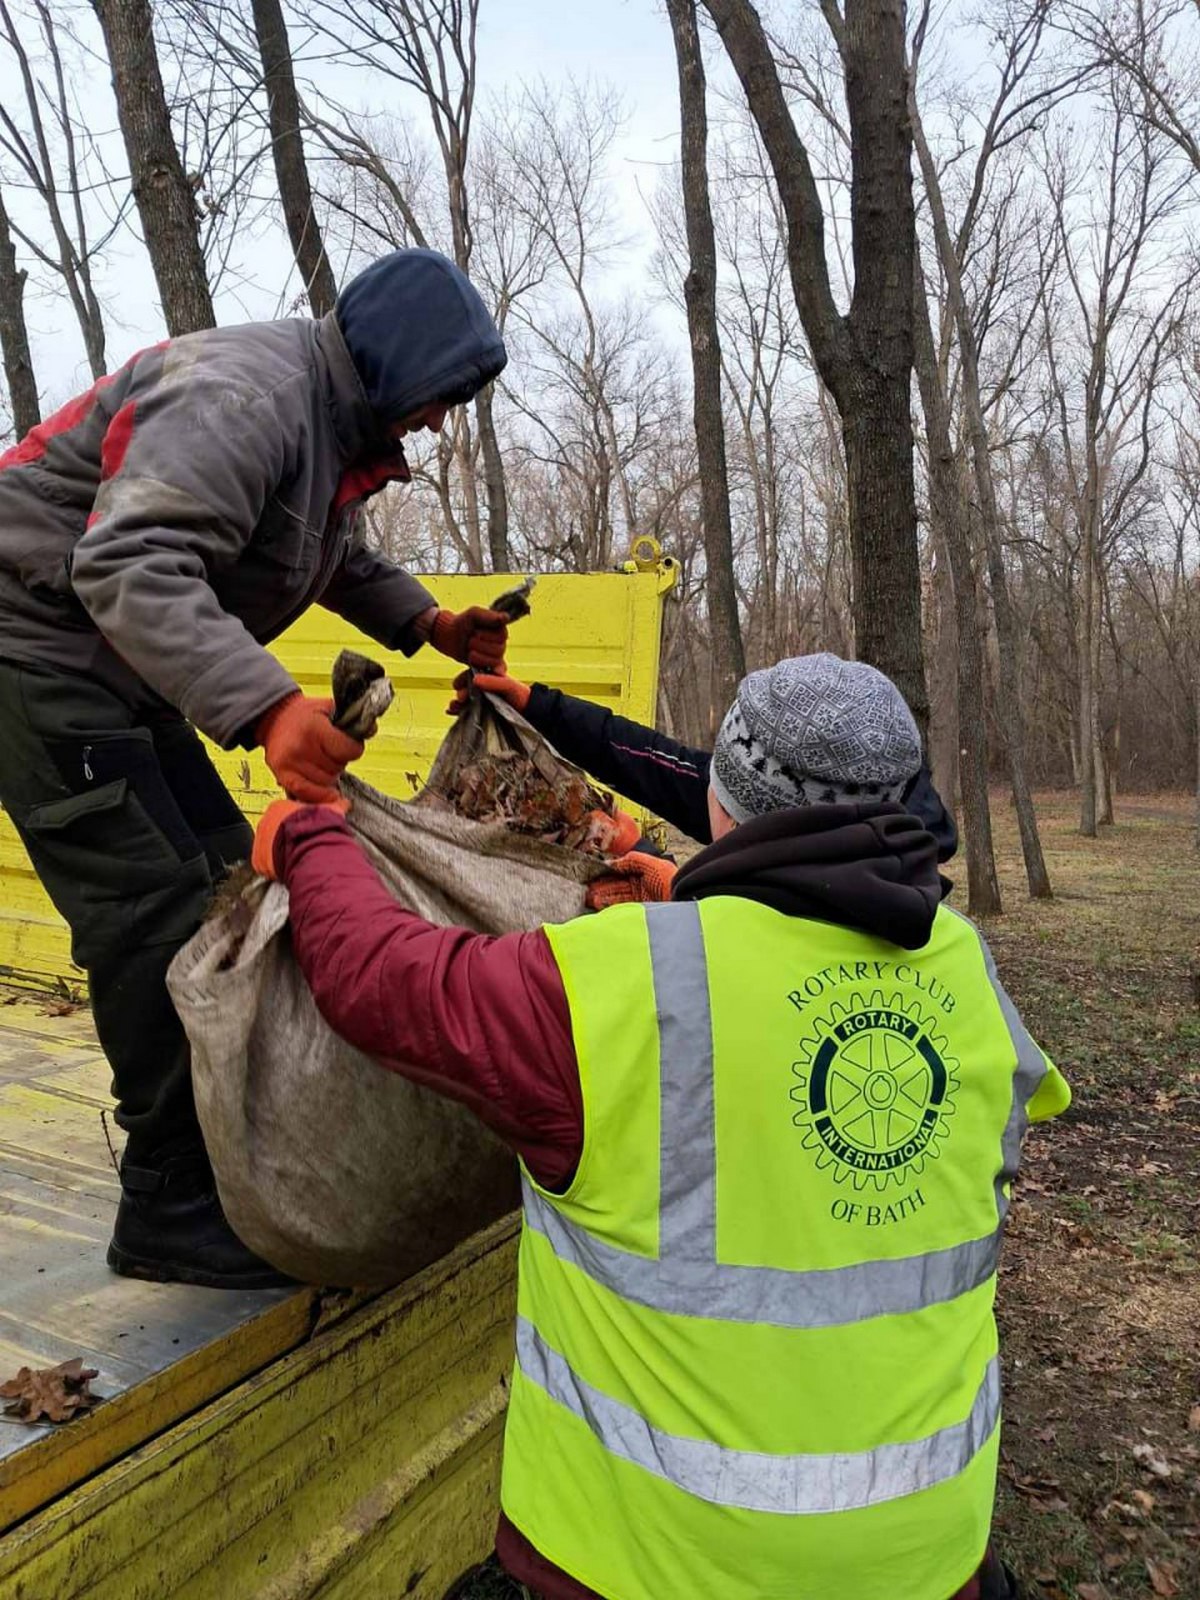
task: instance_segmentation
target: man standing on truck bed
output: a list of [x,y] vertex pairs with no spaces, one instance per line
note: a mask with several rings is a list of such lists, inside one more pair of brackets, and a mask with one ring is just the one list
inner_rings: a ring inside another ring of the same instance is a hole
[[824,655],[789,660],[745,679],[722,726],[708,772],[705,831],[714,842],[677,873],[651,858],[617,886],[666,903],[624,904],[561,926],[496,938],[431,925],[402,907],[383,886],[339,812],[277,801],[258,827],[253,862],[289,887],[294,954],[329,1025],[381,1064],[466,1103],[519,1153],[525,1170],[515,1367],[507,1426],[497,1551],[513,1577],[547,1600],[764,1600],[1012,1600],[1018,1590],[988,1547],[998,1456],[1001,1387],[993,1306],[1000,1244],[1025,1125],[1065,1109],[1068,1088],[1021,1023],[976,928],[943,904],[934,836],[898,802],[921,768],[918,732],[899,691],[875,669]]
[[427,642],[454,660],[496,669],[504,658],[505,618],[485,609],[450,614],[408,573],[363,548],[356,509],[385,484],[410,478],[401,442],[406,433],[440,430],[448,408],[465,403],[504,369],[505,347],[479,295],[455,265],[431,250],[403,250],[379,260],[347,285],[329,316],[201,331],[145,351],[34,429],[0,460],[0,793],[42,883],[72,930],[72,958],[87,971],[96,1029],[112,1069],[117,1121],[127,1134],[110,1265],[125,1275],[236,1288],[263,1287],[281,1279],[238,1241],[220,1210],[193,1105],[187,1042],[163,983],[172,956],[199,926],[218,876],[250,853],[251,831],[211,765],[192,724],[225,748],[260,746],[285,792],[312,802],[333,797],[338,776],[363,747],[331,724],[328,701],[307,698],[264,646],[317,601],[389,647],[411,654]]

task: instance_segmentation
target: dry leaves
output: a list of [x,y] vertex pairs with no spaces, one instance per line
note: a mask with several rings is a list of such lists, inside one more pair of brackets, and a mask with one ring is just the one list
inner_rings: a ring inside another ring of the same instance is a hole
[[1104,1585],[1097,1583],[1082,1583],[1077,1586],[1076,1592],[1080,1600],[1110,1600],[1110,1593]]
[[1168,1600],[1172,1597],[1179,1596],[1181,1592],[1178,1586],[1178,1569],[1176,1563],[1165,1561],[1156,1561],[1146,1557],[1146,1568],[1154,1593]]
[[1165,1479],[1172,1476],[1172,1468],[1160,1451],[1150,1443],[1144,1442],[1134,1446],[1132,1453],[1143,1469],[1157,1477]]
[[1028,1477],[1008,1468],[1006,1473],[1017,1491],[1031,1501],[1033,1509],[1044,1514],[1066,1511],[1070,1507],[1061,1492],[1061,1486],[1056,1479],[1045,1477]]
[[1194,1432],[1200,1432],[1200,1403],[1192,1407],[1189,1413],[1187,1425],[1188,1430]]
[[63,1423],[95,1407],[104,1398],[90,1392],[89,1384],[98,1374],[96,1369],[84,1368],[82,1358],[74,1358],[44,1370],[21,1367],[15,1377],[0,1385],[0,1399],[10,1402],[4,1406],[4,1415],[31,1426],[44,1421]]
[[515,831],[591,853],[588,821],[596,805],[596,794],[582,777],[575,778],[564,775],[553,785],[530,759],[514,752],[503,752],[489,755],[458,770],[445,796],[458,814],[479,822],[501,821]]
[[42,1016],[56,1017],[63,1017],[72,1015],[80,1008],[74,1002],[59,1000],[49,1002],[39,1009]]

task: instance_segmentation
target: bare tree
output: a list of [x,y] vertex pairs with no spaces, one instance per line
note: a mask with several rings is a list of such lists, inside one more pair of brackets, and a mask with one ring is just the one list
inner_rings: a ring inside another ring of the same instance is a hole
[[1200,32],[1196,27],[1200,14],[1196,0],[1117,0],[1105,6],[1066,4],[1064,20],[1094,58],[1096,64],[1117,73],[1130,86],[1130,113],[1140,119],[1148,129],[1170,141],[1196,171],[1200,171]]
[[93,242],[83,198],[76,121],[68,93],[66,73],[51,10],[44,0],[35,0],[35,9],[52,74],[53,89],[38,81],[7,0],[0,0],[0,35],[17,65],[23,86],[27,131],[19,126],[14,111],[0,105],[0,147],[42,202],[54,241],[48,249],[10,219],[11,231],[42,265],[61,278],[78,322],[92,375],[99,378],[106,370],[104,315],[94,287],[93,264],[110,239],[121,218]]
[[[1184,187],[1156,131],[1131,113],[1124,84],[1114,76],[1109,83],[1109,109],[1105,119],[1103,185],[1098,203],[1079,221],[1073,211],[1067,157],[1051,154],[1046,174],[1068,294],[1082,333],[1078,363],[1064,346],[1048,308],[1044,331],[1065,472],[1079,539],[1078,665],[1081,832],[1094,837],[1098,822],[1112,819],[1101,727],[1100,684],[1107,548],[1152,461],[1152,410],[1164,365],[1187,308],[1194,266],[1154,303],[1147,303],[1142,280],[1167,244],[1163,231],[1175,214]],[[1077,400],[1083,426],[1076,428]]]
[[914,220],[911,181],[903,0],[846,0],[844,14],[836,0],[821,0],[842,61],[851,141],[851,209],[854,286],[848,314],[840,313],[833,294],[824,243],[825,217],[809,155],[788,107],[774,56],[759,14],[748,0],[704,0],[740,81],[775,175],[788,225],[790,268],[797,305],[819,374],[837,403],[843,430],[849,491],[849,521],[854,560],[854,610],[858,653],[894,677],[926,732],[929,708],[923,667],[911,410]]
[[129,162],[132,188],[161,299],[168,332],[172,337],[216,324],[199,234],[196,201],[175,142],[155,43],[151,0],[91,0],[105,37],[120,125]]
[[916,367],[925,418],[928,442],[931,515],[949,557],[952,575],[957,647],[957,712],[959,764],[968,875],[968,908],[972,914],[985,915],[1000,912],[1001,900],[996,870],[989,803],[983,646],[979,615],[979,599],[970,526],[970,513],[959,461],[952,442],[950,409],[935,347],[924,280],[918,260],[915,282]]
[[280,0],[252,0],[254,26],[262,65],[263,82],[267,98],[274,166],[285,220],[297,265],[315,317],[332,310],[338,291],[314,207],[301,130],[301,113],[286,22]]
[[2,191],[0,191],[0,346],[15,433],[19,439],[40,421],[40,407],[24,312],[24,294],[27,272],[18,266]]
[[[581,509],[577,555],[587,550],[596,565],[611,565],[622,533],[627,540],[637,527],[630,464],[645,447],[646,420],[657,412],[659,392],[647,346],[644,307],[604,303],[595,289],[598,269],[619,250],[607,184],[606,159],[624,114],[618,96],[603,85],[583,86],[573,82],[560,93],[543,84],[527,88],[492,119],[488,136],[504,163],[493,205],[504,207],[536,247],[541,263],[539,291],[511,304],[510,313],[526,382],[523,396],[505,388],[518,411],[586,503]],[[623,441],[617,413],[628,416],[632,430]],[[633,377],[640,370],[645,387],[639,397]]]
[[681,173],[689,259],[684,285],[693,367],[694,413],[706,555],[706,593],[712,653],[710,684],[713,714],[718,716],[732,701],[745,667],[733,565],[733,545],[721,391],[721,351],[717,318],[716,249],[708,179],[706,84],[694,0],[666,0],[678,67],[681,114]]
[[[423,97],[442,164],[445,180],[453,257],[462,270],[470,271],[474,246],[468,171],[478,79],[476,40],[479,0],[302,0],[303,11],[331,40]],[[494,385],[488,385],[475,397],[474,410],[487,511],[486,542],[493,570],[502,571],[510,568],[507,489],[494,418]],[[454,419],[462,459],[470,464],[475,450],[465,410]],[[475,496],[474,484],[463,484],[468,497]]]
[[1063,91],[1057,84],[1024,96],[1018,91],[1037,53],[1045,23],[1046,0],[1035,0],[1024,17],[1020,17],[1008,35],[1000,85],[981,139],[965,215],[956,235],[951,232],[939,175],[925,133],[916,97],[916,74],[931,9],[927,0],[915,36],[910,84],[910,112],[912,129],[961,361],[961,392],[989,574],[999,656],[1002,689],[998,711],[1001,720],[1030,893],[1036,899],[1052,894],[1025,764],[1025,735],[1019,693],[1019,659],[1015,621],[1009,597],[1000,521],[991,464],[991,443],[984,411],[979,365],[978,334],[964,288],[963,263],[971,247],[990,163],[997,149],[1031,126],[1040,111]]

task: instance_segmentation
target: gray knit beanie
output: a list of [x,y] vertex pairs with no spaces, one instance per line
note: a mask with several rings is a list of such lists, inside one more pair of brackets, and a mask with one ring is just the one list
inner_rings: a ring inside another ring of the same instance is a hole
[[740,824],[777,810],[795,806],[897,800],[920,768],[922,756],[918,731],[910,709],[891,680],[871,666],[823,653],[785,660],[744,678],[715,742],[710,781],[719,803]]

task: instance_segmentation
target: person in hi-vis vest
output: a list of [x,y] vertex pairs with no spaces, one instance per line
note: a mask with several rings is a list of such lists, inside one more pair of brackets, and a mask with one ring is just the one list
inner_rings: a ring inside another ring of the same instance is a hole
[[506,1434],[498,1554],[510,1574],[545,1600],[1007,1600],[1018,1587],[989,1548],[1002,1394],[993,1306],[1001,1238],[1025,1125],[1063,1111],[1070,1091],[1021,1023],[976,927],[943,904],[933,836],[897,801],[921,766],[919,734],[899,691],[874,668],[823,655],[789,660],[745,678],[719,733],[708,779],[712,843],[675,875],[669,862],[625,856],[608,887],[631,900],[561,926],[495,938],[430,925],[395,903],[337,811],[278,801],[259,826],[254,864],[289,886],[295,952],[327,1020],[378,1062],[467,1103],[520,1154],[525,1174],[515,1366]]

